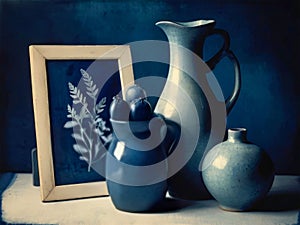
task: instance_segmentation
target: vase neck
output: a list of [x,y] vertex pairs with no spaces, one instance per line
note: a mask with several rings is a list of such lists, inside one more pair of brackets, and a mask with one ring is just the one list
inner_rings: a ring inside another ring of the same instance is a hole
[[233,128],[228,130],[228,141],[231,142],[247,142],[247,130],[244,128]]

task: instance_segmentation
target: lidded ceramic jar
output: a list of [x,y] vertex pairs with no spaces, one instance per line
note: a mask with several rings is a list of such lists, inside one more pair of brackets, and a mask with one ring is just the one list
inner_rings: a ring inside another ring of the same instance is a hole
[[[166,126],[160,117],[156,117],[151,121],[119,121],[110,119],[114,130],[113,139],[110,145],[106,159],[106,181],[109,194],[115,207],[120,210],[130,212],[142,212],[155,210],[165,198],[167,190],[167,158],[164,140],[166,133]],[[150,133],[152,134],[149,138]]]
[[266,196],[272,185],[274,178],[274,169],[273,164],[270,158],[264,150],[258,146],[247,141],[247,130],[243,128],[228,129],[228,139],[212,148],[205,157],[202,166],[202,174],[204,183],[211,194],[219,203],[220,207],[225,210],[234,211],[246,211],[252,209],[257,204]]

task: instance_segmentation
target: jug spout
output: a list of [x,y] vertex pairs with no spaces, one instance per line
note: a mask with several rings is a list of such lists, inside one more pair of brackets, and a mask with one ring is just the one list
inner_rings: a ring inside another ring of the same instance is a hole
[[202,20],[202,19],[200,20],[193,21],[187,22],[180,22],[164,21],[160,21],[155,24],[157,26],[164,30],[165,28],[170,27],[174,27],[183,28],[185,27],[190,28],[194,28],[201,27],[207,25],[215,24],[215,20]]
[[204,44],[204,40],[207,35],[213,31],[215,24],[215,20],[204,20],[199,20],[187,22],[182,22],[162,21],[158,21],[155,25],[161,28],[164,32],[169,42],[174,44],[179,45],[192,50],[193,51],[202,58],[202,51],[203,51],[202,47]]

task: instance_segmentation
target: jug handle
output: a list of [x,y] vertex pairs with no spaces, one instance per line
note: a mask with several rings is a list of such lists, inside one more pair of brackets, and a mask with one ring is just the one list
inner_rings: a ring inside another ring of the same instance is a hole
[[224,41],[222,46],[220,50],[213,56],[208,60],[207,61],[206,63],[210,68],[212,71],[215,67],[217,63],[218,64],[221,59],[225,56],[224,53],[225,51],[229,50],[230,44],[230,38],[228,32],[224,31],[226,30],[219,29],[215,29],[208,33],[206,37],[213,35],[220,35],[223,39]]
[[230,48],[230,39],[229,35],[225,30],[219,29],[214,29],[210,34],[209,32],[208,36],[213,35],[221,35],[224,40],[224,42],[222,48],[213,56],[206,62],[207,64],[210,68],[212,70],[215,68],[216,64],[220,62],[220,60],[224,58],[224,57],[228,57],[233,64],[234,68],[235,76],[235,81],[233,91],[231,95],[225,100],[227,114],[229,114],[231,110],[235,104],[238,98],[240,92],[241,86],[241,74],[239,62],[237,58],[234,54],[229,48]]

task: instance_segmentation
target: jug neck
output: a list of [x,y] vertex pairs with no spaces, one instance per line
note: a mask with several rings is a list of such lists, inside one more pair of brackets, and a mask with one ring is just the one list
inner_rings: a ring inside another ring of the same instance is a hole
[[197,21],[185,22],[181,22],[161,21],[156,23],[156,26],[160,27],[163,30],[167,37],[169,42],[172,44],[179,45],[188,49],[192,51],[200,57],[203,58],[203,49],[205,37],[214,29],[215,24],[215,20],[195,20]]

